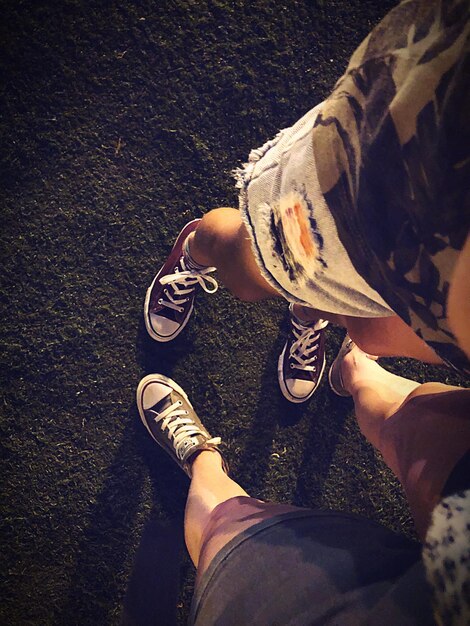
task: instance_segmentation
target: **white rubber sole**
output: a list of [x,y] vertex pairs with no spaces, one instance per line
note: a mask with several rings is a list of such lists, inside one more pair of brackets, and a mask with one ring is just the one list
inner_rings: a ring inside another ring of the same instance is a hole
[[333,363],[328,373],[328,380],[331,391],[340,397],[349,397],[352,395],[349,393],[342,393],[337,390],[334,385],[332,381],[332,371],[334,364],[335,363]]
[[351,394],[348,392],[341,392],[336,389],[332,381],[332,373],[334,365],[335,365],[336,359],[335,360],[331,366],[328,373],[328,380],[330,388],[337,396],[344,397],[351,397]]
[[[350,340],[348,334],[344,338],[339,351],[330,368],[328,374],[328,379],[329,385],[332,391],[337,395],[341,397],[351,397],[351,394],[342,387],[341,390],[335,386],[332,380],[332,375],[334,368],[338,363],[340,368],[340,362],[344,357],[350,350],[345,350],[345,347],[348,341]],[[341,381],[341,374],[339,377]]]
[[326,364],[326,358],[323,362],[322,368],[319,375],[317,385],[313,389],[307,396],[300,398],[292,395],[288,389],[284,381],[282,373],[283,373],[283,362],[285,353],[287,346],[287,342],[286,342],[280,356],[278,360],[278,379],[280,388],[283,395],[290,402],[298,404],[303,403],[307,401],[311,398],[318,388],[321,382]]

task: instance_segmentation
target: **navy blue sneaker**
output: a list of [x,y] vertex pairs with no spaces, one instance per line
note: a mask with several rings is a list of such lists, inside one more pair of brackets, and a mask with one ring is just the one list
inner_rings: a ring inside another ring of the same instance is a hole
[[301,322],[294,314],[292,303],[289,307],[290,317],[290,328],[288,337],[278,361],[278,378],[281,391],[286,399],[294,403],[302,403],[310,399],[317,389],[320,383],[326,363],[325,346],[325,329],[328,324],[327,320],[320,320],[310,323]]

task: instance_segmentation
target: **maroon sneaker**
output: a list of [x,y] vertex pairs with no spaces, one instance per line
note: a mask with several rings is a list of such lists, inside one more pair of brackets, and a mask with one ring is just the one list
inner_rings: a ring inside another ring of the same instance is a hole
[[154,441],[160,445],[187,474],[191,477],[190,461],[195,454],[203,450],[213,450],[220,453],[222,460],[222,468],[228,474],[228,466],[219,448],[222,440],[218,437],[212,437],[201,422],[185,392],[176,382],[161,374],[151,374],[141,380],[137,388],[136,401],[141,419]]
[[194,305],[196,290],[199,286],[208,293],[214,293],[218,288],[217,280],[207,274],[215,271],[215,267],[207,267],[200,270],[191,270],[187,268],[183,255],[183,246],[188,235],[196,229],[201,219],[197,219],[187,223],[178,236],[171,252],[166,261],[153,280],[147,292],[144,307],[144,315],[147,331],[152,338],[160,342],[167,342],[173,339],[183,330],[190,318]]
[[328,324],[327,320],[318,320],[310,324],[302,323],[293,313],[293,306],[291,303],[289,307],[291,325],[289,335],[278,361],[278,377],[281,390],[286,399],[294,403],[301,403],[310,399],[318,387],[322,377],[326,363],[325,350],[325,329]]

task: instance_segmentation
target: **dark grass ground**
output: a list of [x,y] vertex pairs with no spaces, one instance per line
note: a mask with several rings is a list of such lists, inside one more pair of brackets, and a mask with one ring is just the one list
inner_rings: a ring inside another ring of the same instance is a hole
[[[187,558],[171,559],[173,541],[180,539],[186,481],[153,444],[139,421],[134,402],[134,388],[143,375],[156,370],[172,376],[186,388],[209,428],[226,440],[233,473],[254,496],[361,513],[409,535],[413,531],[399,486],[358,432],[349,401],[331,396],[325,383],[309,406],[298,408],[286,404],[277,389],[276,363],[285,330],[285,304],[244,305],[222,290],[212,298],[202,297],[189,329],[172,346],[156,346],[145,335],[141,312],[145,290],[183,223],[215,206],[238,203],[230,173],[256,147],[325,97],[340,75],[353,49],[394,3],[357,0],[268,2],[190,0],[117,2],[66,0],[60,3],[9,1],[2,3],[0,67],[2,71],[1,139],[2,229],[2,379],[1,464],[2,476],[1,625],[65,624],[118,624],[136,551],[147,523],[163,528],[152,577],[175,566],[179,574],[178,623],[185,623],[194,577]],[[389,361],[389,366],[414,378],[459,382],[445,371],[403,361]],[[339,345],[341,333],[332,329],[328,349],[330,361]]]

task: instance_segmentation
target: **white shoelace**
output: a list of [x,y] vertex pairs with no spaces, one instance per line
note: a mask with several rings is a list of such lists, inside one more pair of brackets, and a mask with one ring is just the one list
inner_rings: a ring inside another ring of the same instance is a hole
[[160,279],[161,285],[169,285],[171,289],[165,289],[164,293],[168,300],[161,298],[157,301],[159,305],[168,307],[181,313],[185,310],[183,306],[186,303],[198,284],[206,293],[212,294],[216,292],[218,288],[218,284],[215,278],[207,274],[217,271],[215,267],[208,267],[201,270],[188,270],[182,257],[180,263],[184,271],[180,271],[176,266],[173,274],[168,274]]
[[328,321],[324,320],[319,320],[314,327],[308,327],[298,323],[292,316],[291,321],[293,328],[293,333],[297,340],[292,343],[290,350],[289,357],[295,362],[290,364],[291,369],[297,369],[305,371],[316,371],[316,366],[312,364],[317,360],[317,355],[313,354],[318,350],[319,331],[328,325]]
[[[188,438],[201,435],[206,435],[193,421],[188,415],[188,411],[180,408],[184,404],[178,400],[159,413],[150,408],[150,412],[156,414],[154,419],[156,423],[162,422],[161,427],[162,431],[168,430],[167,435],[175,450],[177,457],[182,461],[188,446],[184,445]],[[221,439],[217,437],[206,440],[206,443],[217,445],[221,444]]]

